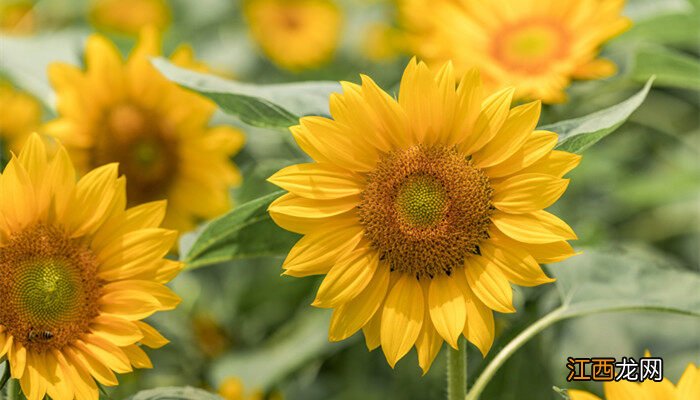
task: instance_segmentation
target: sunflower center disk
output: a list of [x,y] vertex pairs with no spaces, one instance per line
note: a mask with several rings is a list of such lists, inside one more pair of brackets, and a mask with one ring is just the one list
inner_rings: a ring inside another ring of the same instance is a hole
[[162,199],[166,197],[179,161],[177,149],[177,139],[173,130],[157,113],[146,110],[132,104],[125,103],[114,107],[106,112],[104,119],[104,132],[97,138],[91,160],[94,167],[112,162],[119,162],[120,173],[128,176],[127,187],[129,201],[135,204]]
[[404,222],[415,227],[427,227],[435,225],[444,218],[447,204],[447,197],[444,189],[441,183],[432,176],[428,175],[414,175],[407,178],[400,187],[396,199],[396,206],[399,218],[403,218]]
[[418,146],[393,152],[382,159],[375,170],[368,175],[368,182],[358,209],[359,218],[365,229],[365,234],[384,261],[389,263],[392,270],[415,275],[418,279],[431,278],[440,274],[451,274],[454,269],[463,267],[465,259],[478,251],[479,244],[487,238],[492,210],[491,201],[492,189],[485,174],[473,165],[470,160],[453,149],[440,147],[428,148]]
[[97,261],[89,249],[75,240],[68,239],[60,229],[42,225],[37,225],[11,237],[9,243],[0,250],[0,325],[4,326],[14,338],[25,346],[36,351],[45,351],[51,348],[60,348],[71,342],[87,331],[89,323],[98,313],[98,304],[101,284],[97,276]]
[[525,73],[540,73],[548,67],[552,62],[565,57],[568,50],[568,34],[559,26],[549,21],[523,21],[506,27],[500,34],[494,36],[493,49],[493,56],[512,69],[521,71]]

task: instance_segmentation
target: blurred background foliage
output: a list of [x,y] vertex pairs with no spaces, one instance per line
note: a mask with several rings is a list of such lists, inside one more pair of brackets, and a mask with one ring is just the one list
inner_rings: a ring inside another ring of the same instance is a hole
[[[571,186],[553,210],[571,224],[581,239],[573,245],[585,254],[549,268],[552,272],[592,262],[616,275],[615,271],[642,258],[660,270],[687,271],[691,280],[700,263],[700,158],[700,0],[629,0],[624,13],[635,21],[633,28],[607,45],[602,54],[618,63],[620,73],[607,80],[572,84],[569,103],[545,107],[541,125],[580,116],[616,104],[634,94],[651,75],[657,75],[653,88],[642,105],[618,131],[586,152],[582,164],[570,174]],[[328,312],[309,306],[320,280],[280,277],[282,257],[244,257],[240,259],[184,272],[171,285],[184,301],[177,310],[157,316],[151,322],[173,342],[161,350],[149,352],[156,368],[120,377],[121,386],[109,392],[112,399],[123,399],[141,390],[164,386],[196,386],[216,393],[227,379],[238,379],[250,394],[256,391],[278,399],[428,399],[444,397],[444,353],[426,376],[422,376],[413,352],[392,371],[378,351],[369,353],[360,334],[342,343],[327,342]],[[337,48],[322,65],[291,71],[279,67],[267,58],[255,42],[241,2],[230,0],[165,0],[155,5],[169,9],[160,22],[165,28],[165,55],[183,41],[192,45],[198,58],[209,64],[219,75],[257,84],[320,80],[359,82],[359,73],[368,74],[394,94],[408,55],[402,54],[396,31],[394,2],[377,0],[337,1],[340,20]],[[700,321],[693,317],[657,313],[599,314],[560,323],[524,346],[495,377],[484,394],[485,399],[559,398],[550,388],[581,386],[600,394],[600,385],[566,384],[566,356],[641,356],[646,348],[665,359],[665,374],[675,383],[687,362],[700,362]],[[46,0],[42,1],[0,0],[0,78],[36,97],[43,105],[43,120],[51,119],[54,99],[45,74],[47,63],[59,60],[80,64],[83,39],[93,30],[108,35],[126,54],[136,38],[101,21],[89,1]],[[247,146],[234,160],[242,168],[244,183],[230,193],[238,205],[276,190],[265,179],[280,168],[304,158],[285,131],[251,127],[221,112],[215,120],[239,126],[247,133]],[[513,336],[553,307],[556,285],[516,290],[517,314],[497,317],[497,339],[490,358]],[[639,275],[622,275],[629,280],[597,277],[608,293],[628,293],[629,285],[656,280],[658,271],[645,269]],[[473,346],[469,354],[470,379],[474,379],[486,363]],[[243,240],[265,240],[264,234],[252,229]],[[674,286],[685,284],[671,279],[664,295],[674,297]],[[185,253],[195,236],[184,236],[181,246]],[[293,243],[294,236],[288,233],[281,245]]]

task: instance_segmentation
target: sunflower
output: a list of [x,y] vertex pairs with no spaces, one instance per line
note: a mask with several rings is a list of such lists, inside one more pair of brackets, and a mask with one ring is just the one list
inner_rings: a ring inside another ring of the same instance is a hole
[[597,57],[602,44],[626,30],[630,25],[630,20],[620,15],[625,0],[506,0],[491,2],[472,0],[401,0],[399,6],[400,19],[407,33],[408,48],[431,63],[439,64],[451,59],[459,73],[473,67],[481,68],[486,86],[493,90],[508,86],[516,87],[516,98],[540,99],[547,104],[566,101],[565,89],[572,79],[598,79],[614,75],[617,67],[610,61]]
[[280,67],[294,71],[321,66],[332,57],[339,40],[342,19],[339,7],[331,0],[246,0],[243,7],[245,16],[249,23],[252,36],[270,60]]
[[[649,381],[649,380],[639,383],[626,381],[610,382],[605,382],[603,385],[606,400],[625,400],[629,399],[640,400],[695,400],[700,399],[700,368],[691,363],[687,366],[676,387],[665,377],[662,382]],[[598,396],[579,390],[567,390],[570,400],[601,400]]]
[[289,191],[269,205],[270,215],[282,228],[305,235],[291,250],[284,263],[285,274],[298,277],[326,273],[313,306],[334,309],[329,334],[330,341],[343,340],[362,328],[369,350],[381,346],[391,367],[415,345],[422,370],[427,371],[445,340],[455,349],[462,334],[486,355],[494,340],[494,312],[513,313],[511,282],[526,287],[551,282],[538,264],[560,261],[574,254],[566,240],[577,238],[570,226],[545,210],[561,196],[569,182],[561,177],[579,163],[580,156],[553,149],[557,142],[556,133],[534,130],[540,114],[540,102],[533,102],[510,109],[514,89],[505,89],[483,99],[481,81],[475,69],[464,75],[457,89],[452,64],[446,63],[435,75],[425,64],[412,59],[402,77],[398,102],[385,93],[368,77],[362,75],[362,85],[342,82],[343,94],[333,94],[330,99],[331,118],[305,117],[291,131],[298,144],[316,162],[285,167],[268,180]]
[[46,393],[54,400],[83,399],[98,399],[98,382],[106,387],[119,384],[114,373],[128,373],[134,368],[151,368],[151,363],[141,346],[159,348],[168,342],[155,329],[141,320],[158,311],[173,309],[181,300],[165,286],[183,267],[179,262],[162,259],[178,237],[175,231],[157,228],[165,213],[165,202],[153,202],[126,209],[125,177],[118,177],[117,164],[109,164],[89,172],[76,183],[74,167],[65,149],[60,146],[53,159],[48,159],[45,146],[37,135],[32,135],[19,155],[11,160],[0,177],[0,358],[8,357],[12,378],[18,379],[28,400],[41,400]]
[[[198,220],[213,218],[230,208],[228,188],[240,181],[240,174],[228,158],[242,147],[243,137],[239,131],[230,127],[209,127],[208,122],[215,110],[215,105],[205,98],[180,88],[165,78],[151,65],[149,58],[160,54],[158,36],[154,29],[143,30],[139,43],[124,65],[114,44],[99,36],[90,36],[86,46],[86,67],[84,71],[76,67],[60,63],[52,64],[49,69],[49,76],[57,94],[59,118],[46,125],[46,131],[63,142],[82,172],[112,162],[118,162],[121,173],[128,177],[127,189],[130,201],[137,203],[163,199],[169,199],[164,226],[182,231],[191,230]],[[189,51],[177,50],[175,60],[190,60]],[[179,65],[201,69],[201,65]]]
[[90,4],[89,17],[91,23],[97,27],[106,30],[128,35],[138,35],[143,26],[152,26],[161,31],[165,29],[169,24],[172,18],[170,8],[165,0],[92,0]]
[[10,151],[18,152],[28,137],[30,133],[34,131],[40,126],[42,110],[39,102],[32,96],[16,89],[9,83],[0,81],[0,141],[5,154],[0,156],[8,155]]

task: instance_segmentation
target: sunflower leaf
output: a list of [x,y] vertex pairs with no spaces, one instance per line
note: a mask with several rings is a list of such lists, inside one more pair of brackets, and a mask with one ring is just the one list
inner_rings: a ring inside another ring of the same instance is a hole
[[126,400],[223,400],[220,396],[208,392],[204,390],[191,387],[162,387],[154,389],[141,391],[130,397]]
[[243,204],[226,214],[210,222],[198,231],[184,235],[180,242],[181,258],[190,269],[244,258],[284,256],[299,237],[278,227],[271,219],[267,212],[268,204],[285,192],[277,191]]
[[323,81],[262,85],[251,84],[229,80],[209,74],[201,73],[178,67],[163,58],[155,58],[151,62],[165,77],[185,88],[192,90],[214,101],[224,111],[237,117],[243,122],[253,126],[277,129],[284,129],[297,124],[300,117],[308,115],[328,115],[328,98],[331,93],[340,91],[340,85],[336,82]]
[[657,86],[661,86],[700,90],[700,62],[698,62],[696,57],[692,57],[680,52],[661,47],[648,47],[640,50],[635,57],[635,66],[632,72],[633,80],[644,81],[654,74],[656,77],[656,82]]
[[541,127],[540,129],[551,131],[559,134],[559,142],[557,149],[575,153],[581,153],[588,148],[614,131],[626,121],[629,117],[644,101],[649,91],[654,80],[654,77],[650,77],[647,81],[642,90],[626,100],[618,104],[582,117],[563,121]]

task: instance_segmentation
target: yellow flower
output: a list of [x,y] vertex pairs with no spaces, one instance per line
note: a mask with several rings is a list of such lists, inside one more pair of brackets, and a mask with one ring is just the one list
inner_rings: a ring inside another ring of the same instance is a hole
[[115,373],[128,373],[134,368],[152,368],[151,362],[141,347],[159,348],[168,342],[154,328],[141,321],[155,312],[175,308],[180,299],[165,286],[183,267],[179,262],[162,259],[178,237],[175,231],[157,228],[165,213],[165,202],[153,202],[126,209],[125,177],[118,177],[117,164],[109,164],[89,172],[76,183],[74,168],[65,149],[60,146],[53,159],[48,159],[45,146],[37,135],[32,135],[19,155],[11,160],[0,177],[0,358],[8,357],[12,378],[19,379],[22,390],[29,400],[41,400],[46,394],[55,400],[98,400],[98,383],[107,386],[118,385]]
[[279,392],[273,392],[266,396],[262,390],[256,390],[249,393],[245,391],[244,385],[240,379],[233,377],[229,377],[223,381],[219,389],[219,395],[225,400],[283,400],[284,397]]
[[[700,368],[691,363],[687,367],[680,379],[676,387],[666,378],[661,382],[649,381],[649,380],[639,383],[626,381],[610,382],[605,382],[603,385],[606,400],[625,400],[629,399],[640,400],[695,400],[700,399]],[[579,390],[567,390],[568,394],[571,400],[601,400],[598,396]]]
[[407,30],[409,45],[414,53],[437,65],[451,59],[459,73],[473,67],[481,68],[486,86],[493,90],[508,86],[517,87],[516,98],[540,99],[547,104],[566,101],[565,89],[572,79],[599,79],[615,74],[616,68],[612,62],[597,57],[602,44],[624,31],[630,26],[630,21],[620,15],[625,0],[507,0],[488,2],[473,0],[401,0],[399,8],[403,26]]
[[0,32],[12,35],[28,35],[33,33],[36,29],[36,16],[34,10],[34,1],[26,0],[0,0]]
[[89,16],[91,23],[99,28],[128,35],[137,35],[144,26],[152,26],[161,31],[165,29],[169,24],[171,20],[171,12],[166,0],[91,0]]
[[8,155],[9,151],[18,152],[28,137],[30,133],[36,131],[40,124],[42,111],[41,106],[35,98],[28,94],[15,89],[8,83],[4,82],[0,82],[0,139]]
[[244,4],[244,12],[250,26],[251,34],[267,56],[278,66],[293,71],[317,67],[328,61],[333,55],[339,40],[341,25],[341,11],[333,0],[247,0]]
[[272,203],[268,211],[278,226],[305,235],[290,252],[283,265],[285,274],[298,277],[326,273],[313,305],[334,310],[329,335],[331,341],[343,340],[362,328],[369,349],[381,346],[388,361],[393,367],[415,344],[422,369],[427,371],[444,341],[456,348],[462,334],[486,355],[494,339],[493,311],[513,313],[511,282],[526,287],[551,282],[538,264],[562,260],[575,253],[566,241],[577,237],[567,224],[544,210],[563,194],[569,182],[561,177],[579,163],[580,156],[553,149],[557,142],[556,133],[535,130],[541,108],[538,101],[510,109],[513,89],[505,89],[485,98],[477,71],[468,71],[455,91],[455,75],[449,62],[434,75],[425,64],[412,60],[404,72],[397,101],[381,90],[370,78],[362,75],[362,86],[342,82],[344,94],[332,94],[330,101],[331,118],[305,117],[291,130],[298,144],[316,162],[286,167],[268,180],[290,192]]
[[387,24],[381,23],[371,24],[366,30],[362,45],[363,52],[368,59],[379,62],[392,59],[396,57],[402,49],[403,46],[401,34],[397,29]]
[[212,218],[226,211],[230,206],[228,187],[240,181],[240,175],[228,158],[242,146],[243,136],[238,130],[228,127],[208,127],[208,123],[215,110],[215,105],[203,97],[182,89],[162,76],[151,64],[149,58],[160,54],[158,36],[153,29],[144,31],[137,47],[124,65],[115,46],[101,36],[89,37],[86,47],[86,70],[60,63],[50,65],[49,76],[57,94],[59,118],[47,125],[46,131],[60,139],[65,144],[81,172],[111,162],[119,162],[120,172],[128,177],[128,190],[130,201],[137,203],[168,198],[168,210],[164,225],[182,231],[190,230],[198,220]]

